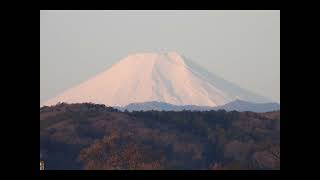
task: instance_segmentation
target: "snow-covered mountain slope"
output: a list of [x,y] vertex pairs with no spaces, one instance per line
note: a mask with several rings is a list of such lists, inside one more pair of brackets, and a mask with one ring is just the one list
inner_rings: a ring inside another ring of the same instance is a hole
[[132,54],[121,60],[109,69],[82,83],[43,103],[42,105],[54,105],[59,102],[74,103],[91,102],[93,103],[104,104],[108,106],[124,106],[133,103],[156,101],[169,103],[175,105],[186,105],[209,106],[213,107],[226,104],[237,99],[253,102],[270,102],[270,100],[243,89],[208,72],[194,63],[175,52],[170,52],[166,53],[142,53]]

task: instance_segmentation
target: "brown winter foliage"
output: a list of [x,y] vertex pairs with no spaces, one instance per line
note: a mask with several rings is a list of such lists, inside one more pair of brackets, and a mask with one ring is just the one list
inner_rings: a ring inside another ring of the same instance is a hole
[[178,112],[169,112],[150,111],[144,112],[122,112],[106,106],[87,103],[79,104],[68,104],[62,103],[55,106],[40,108],[40,150],[45,157],[47,169],[125,170],[147,170],[180,169],[222,170],[241,169],[245,170],[266,169],[280,169],[280,111],[266,113],[213,111],[199,112],[184,111]]

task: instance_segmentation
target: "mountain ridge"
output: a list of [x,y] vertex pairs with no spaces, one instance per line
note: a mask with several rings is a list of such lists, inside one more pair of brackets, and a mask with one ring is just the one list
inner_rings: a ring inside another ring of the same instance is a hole
[[254,103],[240,100],[236,100],[221,106],[212,107],[208,106],[185,105],[175,105],[163,102],[153,101],[148,102],[132,103],[126,106],[121,107],[117,106],[113,107],[123,111],[127,110],[130,111],[148,111],[152,110],[165,111],[181,111],[185,110],[194,111],[203,111],[218,110],[235,111],[242,112],[246,111],[257,112],[267,112],[280,110],[280,104],[276,103]]

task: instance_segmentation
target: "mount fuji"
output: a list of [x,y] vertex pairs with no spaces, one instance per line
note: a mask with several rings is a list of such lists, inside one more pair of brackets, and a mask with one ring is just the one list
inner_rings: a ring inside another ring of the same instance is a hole
[[121,60],[105,71],[74,87],[41,104],[48,106],[57,104],[58,102],[75,103],[82,103],[87,102],[99,104],[104,104],[108,106],[125,106],[134,103],[150,102],[155,101],[184,106],[189,105],[214,107],[221,106],[234,101],[239,100],[257,103],[274,102],[267,98],[246,90],[207,71],[193,62],[176,52],[168,52],[166,53],[141,53],[131,54]]

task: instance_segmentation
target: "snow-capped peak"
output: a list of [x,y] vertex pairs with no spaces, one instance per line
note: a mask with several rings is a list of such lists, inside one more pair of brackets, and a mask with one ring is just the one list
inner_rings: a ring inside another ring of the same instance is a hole
[[220,106],[237,99],[245,100],[253,102],[264,102],[269,101],[264,98],[249,92],[234,85],[208,72],[195,64],[191,61],[186,59],[178,53],[174,52],[151,52],[131,54],[121,60],[110,68],[85,82],[64,92],[56,97],[47,101],[42,105],[53,105],[59,102],[75,103],[88,102],[103,104],[110,106],[124,106],[132,103],[136,103],[152,101],[164,102],[176,105]]

